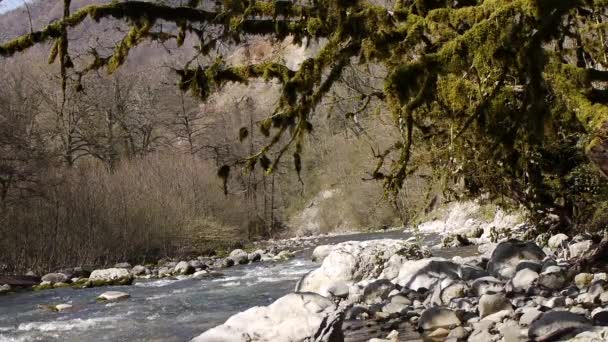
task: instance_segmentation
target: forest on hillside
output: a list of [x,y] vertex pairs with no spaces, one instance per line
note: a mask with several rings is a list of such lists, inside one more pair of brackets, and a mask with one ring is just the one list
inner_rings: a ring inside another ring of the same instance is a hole
[[[157,257],[282,235],[324,232],[335,229],[376,229],[386,226],[415,224],[420,214],[442,201],[481,197],[528,210],[539,231],[603,230],[607,221],[608,194],[605,177],[608,172],[608,62],[605,39],[608,15],[606,1],[490,0],[443,1],[430,0],[224,1],[121,1],[38,1],[0,17],[0,151],[0,249],[7,251],[0,262],[7,272]],[[311,206],[318,207],[319,224],[311,231],[302,231],[298,215]]]

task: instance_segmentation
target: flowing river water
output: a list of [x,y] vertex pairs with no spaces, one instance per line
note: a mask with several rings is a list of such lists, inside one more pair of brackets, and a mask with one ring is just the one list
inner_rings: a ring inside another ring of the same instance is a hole
[[[254,306],[267,305],[282,296],[294,290],[296,283],[304,274],[320,266],[310,260],[313,248],[298,252],[294,259],[283,262],[264,262],[219,270],[226,276],[213,279],[158,280],[138,281],[134,285],[83,289],[65,288],[0,296],[0,342],[21,341],[187,341],[208,329],[220,324],[232,315]],[[401,232],[393,232],[334,236],[319,239],[319,244],[333,244],[345,241],[387,238],[405,239],[412,235]],[[126,292],[131,296],[128,300],[110,303],[98,303],[95,298],[102,293],[111,290]],[[54,305],[67,302],[74,307],[66,312],[53,312],[39,308],[38,305]],[[442,250],[433,254],[446,257],[471,253],[471,249],[461,250]],[[425,244],[437,243],[439,237],[426,237]]]

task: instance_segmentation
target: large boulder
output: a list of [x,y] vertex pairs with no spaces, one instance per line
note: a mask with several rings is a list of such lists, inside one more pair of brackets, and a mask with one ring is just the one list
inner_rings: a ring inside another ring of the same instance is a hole
[[108,269],[101,269],[93,271],[89,277],[90,285],[93,286],[118,285],[129,285],[133,282],[133,277],[129,271],[129,270],[122,268],[110,268]]
[[583,331],[589,330],[591,326],[590,322],[583,316],[565,311],[550,311],[541,315],[540,318],[532,322],[528,331],[528,337],[533,340],[538,341],[553,341],[564,338],[570,335],[574,335]]
[[195,268],[187,262],[185,261],[181,261],[175,266],[173,270],[173,274],[180,275],[189,275],[194,273],[195,272]]
[[460,265],[448,259],[434,257],[415,261],[408,261],[402,265],[398,275],[393,281],[403,287],[417,291],[421,289],[433,289],[433,287],[446,279],[459,280],[463,280],[467,281],[475,279],[484,275],[483,273],[470,272],[471,266]]
[[487,265],[487,271],[493,276],[502,279],[511,279],[515,274],[518,263],[523,260],[529,260],[542,261],[546,255],[539,246],[532,242],[524,242],[513,239],[498,244],[492,253]]
[[311,341],[320,342],[333,342],[344,341],[341,329],[342,321],[342,316],[332,301],[317,294],[309,293],[292,293],[280,298],[269,306],[263,307],[255,307],[230,317],[224,324],[209,330],[192,340],[192,342],[297,342]]
[[[425,254],[412,244],[401,240],[382,239],[384,240],[352,241],[337,244],[327,256],[320,267],[304,276],[296,287],[296,291],[303,292],[314,292],[326,296],[330,296],[328,289],[338,282],[342,282],[351,285],[360,281],[381,278],[393,280],[385,276],[380,277],[386,267],[389,267],[389,259],[395,255],[399,256],[403,262],[409,258],[422,258]],[[397,269],[402,265],[398,264],[391,266]],[[392,275],[396,277],[396,272]]]
[[249,261],[249,257],[248,253],[241,249],[235,249],[229,254],[229,258],[233,260],[235,264],[247,264]]
[[324,259],[330,254],[333,249],[334,246],[330,245],[320,245],[315,248],[312,254],[311,258],[313,262],[323,262]]

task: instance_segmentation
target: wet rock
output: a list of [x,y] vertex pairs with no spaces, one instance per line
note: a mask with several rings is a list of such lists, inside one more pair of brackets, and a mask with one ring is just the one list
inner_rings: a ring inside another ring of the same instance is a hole
[[12,290],[11,286],[7,284],[3,284],[5,285],[0,285],[0,295],[2,295],[8,293]]
[[69,279],[68,275],[61,273],[49,273],[45,275],[40,279],[44,282],[55,283],[65,283],[69,281]]
[[247,252],[241,249],[238,249],[234,250],[230,253],[228,258],[233,260],[235,264],[247,264],[249,260]]
[[298,341],[336,342],[343,340],[341,329],[342,320],[341,315],[332,301],[319,295],[311,293],[292,293],[280,298],[267,307],[255,307],[230,317],[224,324],[209,330],[192,340],[192,342],[205,342],[248,341],[252,342],[273,341],[279,342]]
[[460,320],[454,311],[447,309],[439,307],[433,307],[423,311],[418,321],[418,328],[424,330],[434,330],[440,328],[450,328],[462,325]]
[[487,266],[487,270],[492,276],[503,279],[511,279],[515,274],[516,266],[520,261],[525,260],[541,261],[544,259],[545,255],[541,248],[532,242],[524,242],[513,239],[499,243],[492,253]]
[[88,279],[92,286],[117,285],[130,285],[134,279],[128,270],[121,268],[111,268],[109,269],[101,269],[93,271]]
[[600,308],[597,308],[591,312],[591,317],[594,321],[595,324],[600,325],[607,325],[608,323],[608,309],[599,307]]
[[226,268],[231,267],[235,265],[235,261],[231,258],[224,258],[221,262],[221,267]]
[[173,274],[182,275],[189,275],[194,273],[195,272],[195,268],[187,262],[185,261],[180,261],[174,268],[173,270]]
[[57,304],[59,305],[55,305],[55,310],[61,312],[61,311],[65,311],[71,309],[73,306],[69,304]]
[[257,250],[249,254],[248,257],[249,262],[252,262],[250,263],[261,261],[263,254],[264,256],[264,251],[262,250]]
[[487,316],[503,310],[513,310],[512,305],[508,299],[504,295],[500,294],[485,294],[480,298],[479,303],[479,309],[480,317],[483,318]]
[[528,331],[528,337],[537,341],[553,341],[566,338],[568,336],[576,334],[591,328],[591,324],[585,317],[565,311],[550,311],[541,315],[540,318],[532,323]]
[[128,293],[116,291],[108,291],[103,293],[96,299],[106,301],[112,301],[123,300],[129,298],[130,296]]
[[296,255],[290,251],[284,250],[280,252],[274,257],[274,260],[279,261],[286,261],[294,257]]

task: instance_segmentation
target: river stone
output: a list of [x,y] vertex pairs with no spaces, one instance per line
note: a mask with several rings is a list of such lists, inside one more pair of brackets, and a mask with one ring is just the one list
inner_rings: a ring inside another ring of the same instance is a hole
[[512,304],[510,302],[504,295],[500,294],[485,294],[480,298],[479,303],[479,308],[480,318],[483,318],[487,316],[503,310],[513,310]]
[[532,242],[524,242],[513,239],[498,244],[492,253],[487,265],[487,270],[493,277],[504,279],[511,279],[515,274],[517,265],[520,261],[525,260],[542,261],[546,256],[542,249]]
[[248,258],[249,262],[257,262],[261,261],[263,254],[264,256],[264,251],[262,250],[257,250],[253,252],[248,254]]
[[135,276],[139,276],[147,274],[151,273],[149,272],[151,271],[144,266],[140,265],[135,265],[131,270],[131,274]]
[[324,259],[329,255],[333,248],[333,246],[331,245],[320,245],[315,248],[312,254],[312,261],[315,262],[323,262]]
[[386,279],[378,279],[368,284],[364,287],[363,292],[362,301],[368,304],[378,303],[382,301],[387,298],[389,294],[396,287],[393,283]]
[[434,330],[440,328],[449,328],[461,325],[461,321],[458,317],[454,311],[447,309],[439,307],[433,307],[423,311],[418,321],[418,328],[424,330]]
[[539,275],[538,284],[548,289],[553,290],[559,290],[563,288],[566,284],[566,272],[558,266],[551,266],[547,268]]
[[401,286],[416,291],[423,289],[431,290],[436,285],[445,279],[460,280],[468,280],[461,277],[463,274],[463,268],[458,264],[443,258],[427,258],[422,260],[412,261],[407,261],[400,269],[398,277],[392,280]]
[[130,297],[128,293],[116,291],[109,291],[102,293],[98,298],[98,300],[113,301],[126,299]]
[[523,311],[523,315],[520,317],[519,324],[526,326],[530,325],[531,323],[541,316],[543,312],[535,308],[524,308]]
[[133,277],[127,269],[119,268],[112,268],[108,269],[103,269],[95,270],[90,274],[89,280],[92,286],[115,285],[129,285],[133,282]]
[[338,244],[333,247],[331,252],[324,259],[320,267],[305,275],[298,283],[295,291],[302,292],[312,292],[320,294],[324,296],[328,296],[328,287],[337,281],[341,281],[348,285],[354,284],[364,280],[374,280],[380,278],[391,279],[385,276],[380,277],[391,256],[409,251],[409,244],[401,240],[381,239],[383,240],[357,241],[350,241]]
[[518,271],[515,275],[511,280],[511,284],[515,292],[525,291],[532,286],[539,277],[538,273],[530,269],[525,268]]
[[504,291],[504,283],[498,279],[490,276],[479,278],[473,281],[471,286],[473,294],[477,296],[481,296],[487,293],[498,293]]
[[561,233],[560,234],[554,235],[550,238],[549,238],[547,246],[551,249],[555,251],[556,250],[567,246],[567,242],[570,238],[566,235]]
[[1,295],[5,294],[11,291],[11,286],[7,284],[3,284],[5,285],[0,285],[0,295]]
[[574,243],[569,246],[570,258],[578,258],[582,256],[587,252],[591,250],[593,243],[591,240],[587,240],[575,243]]
[[73,306],[69,304],[59,304],[55,306],[55,310],[60,312],[63,311],[71,309]]
[[223,324],[207,331],[192,340],[194,342],[265,342],[273,341],[278,342],[302,342],[306,341],[325,342],[334,342],[343,341],[344,337],[341,330],[342,320],[341,314],[332,301],[317,294],[309,293],[292,293],[280,298],[269,306],[252,308],[231,317]]
[[580,273],[575,276],[574,281],[575,285],[579,288],[583,288],[588,286],[589,285],[590,285],[594,278],[594,275],[589,273]]
[[333,297],[340,298],[347,298],[349,295],[349,287],[345,283],[341,281],[338,281],[329,286],[327,290],[329,294]]
[[119,263],[115,264],[114,268],[120,268],[131,269],[132,267],[132,265],[131,264],[127,262],[122,262],[124,263]]
[[591,324],[585,317],[565,311],[550,311],[541,315],[540,318],[532,322],[528,331],[528,337],[537,341],[554,341],[558,339],[562,339],[570,335],[576,334],[591,328]]
[[600,307],[597,308],[591,312],[591,317],[597,325],[607,325],[608,323],[608,309]]
[[527,269],[531,270],[537,273],[540,273],[542,269],[543,264],[537,261],[526,260],[522,260],[517,264],[516,269],[516,273],[520,271],[520,270]]
[[50,282],[51,284],[58,283],[65,283],[69,281],[69,277],[65,274],[61,273],[50,273],[45,275],[40,279],[45,282]]
[[182,275],[189,275],[195,272],[195,268],[186,261],[181,261],[174,267],[173,272],[173,274]]
[[247,252],[241,249],[234,249],[229,255],[229,259],[233,260],[235,264],[247,264],[249,260]]

